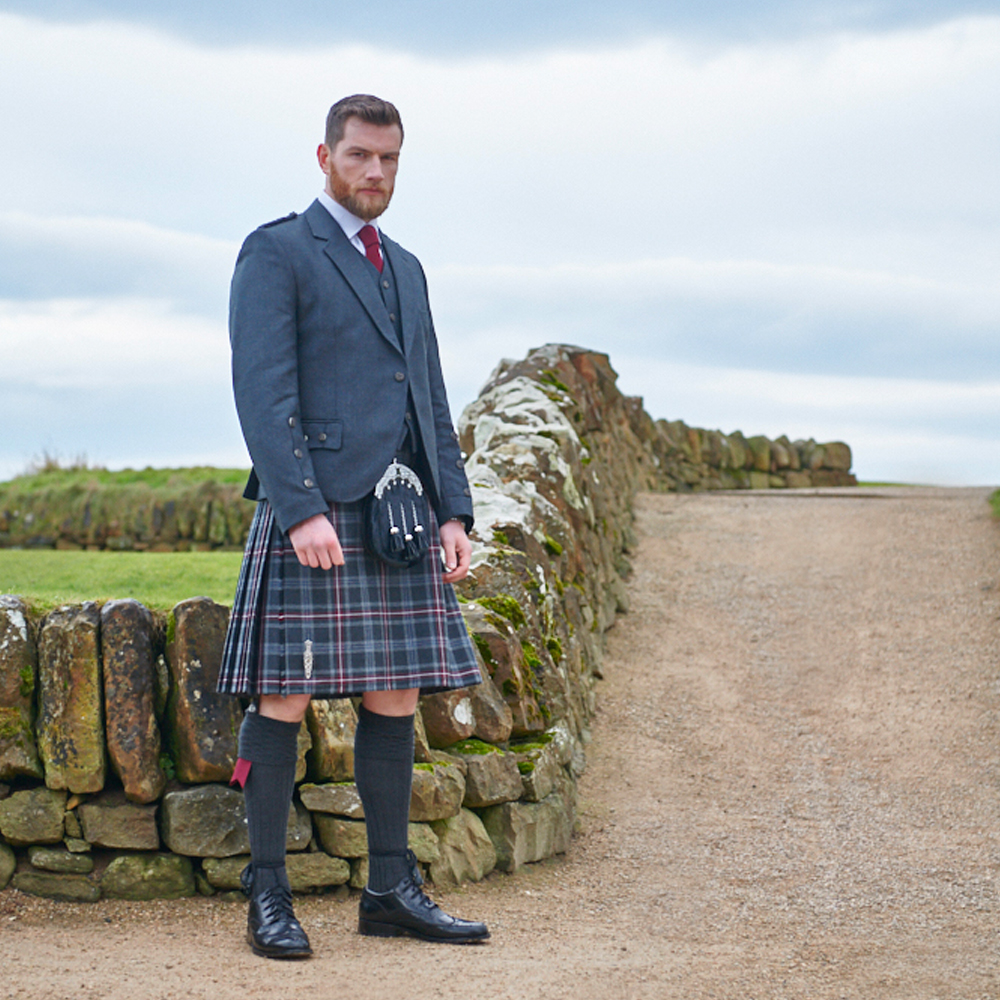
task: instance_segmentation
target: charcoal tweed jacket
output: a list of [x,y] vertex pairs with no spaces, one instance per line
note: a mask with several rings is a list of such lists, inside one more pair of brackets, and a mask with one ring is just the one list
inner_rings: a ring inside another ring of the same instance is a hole
[[238,415],[254,467],[244,495],[253,500],[268,498],[281,531],[328,509],[330,501],[355,501],[368,494],[395,454],[410,398],[423,447],[428,490],[439,521],[459,516],[472,527],[471,494],[448,406],[423,270],[415,257],[383,234],[383,251],[390,266],[378,280],[395,279],[400,314],[393,322],[380,294],[373,266],[353,247],[339,225],[318,200],[304,212],[259,227],[243,242],[231,285],[230,332],[234,391]]

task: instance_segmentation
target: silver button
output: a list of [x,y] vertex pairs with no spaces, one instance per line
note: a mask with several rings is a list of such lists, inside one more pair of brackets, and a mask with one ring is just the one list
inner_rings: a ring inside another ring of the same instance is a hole
[[471,492],[470,488],[466,487],[463,491],[464,495],[469,496],[471,496]]
[[412,413],[406,411],[405,416],[405,420],[408,421],[412,421],[413,417],[412,418]]
[[304,484],[307,488],[311,488],[315,485],[313,479],[309,478],[304,479]]
[[304,441],[308,441],[309,440],[309,436],[308,434],[304,434],[303,437]]
[[324,431],[318,435],[318,440],[322,442],[326,440],[327,439],[327,435]]
[[383,279],[382,286],[386,289],[390,288],[390,283],[387,279]]
[[401,382],[405,380],[406,375],[402,372],[396,372],[394,377],[397,382]]
[[303,458],[303,453],[301,449],[296,448],[294,451],[294,456],[299,459]]
[[458,459],[457,461],[456,459],[456,467],[461,468],[463,468],[464,464],[462,460]]
[[394,313],[390,313],[389,316],[391,322],[395,323],[396,319],[396,317]]
[[293,427],[293,429],[296,425],[296,420],[294,416],[288,418],[288,423],[289,427]]

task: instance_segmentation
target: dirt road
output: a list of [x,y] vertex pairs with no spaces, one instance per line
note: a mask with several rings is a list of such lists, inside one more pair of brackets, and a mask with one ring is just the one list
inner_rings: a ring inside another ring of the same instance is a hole
[[1000,997],[1000,527],[991,521],[983,490],[864,490],[643,496],[638,502],[641,543],[631,584],[632,611],[612,631],[587,773],[581,785],[582,830],[568,856],[441,896],[452,912],[489,920],[495,938],[487,947],[455,948],[356,937],[356,901],[324,897],[303,899],[298,908],[318,955],[309,963],[281,964],[254,958],[242,943],[244,907],[216,900],[71,906],[0,893],[0,996],[20,998],[232,998],[351,997],[618,1000],[638,998],[878,998],[962,1000]]

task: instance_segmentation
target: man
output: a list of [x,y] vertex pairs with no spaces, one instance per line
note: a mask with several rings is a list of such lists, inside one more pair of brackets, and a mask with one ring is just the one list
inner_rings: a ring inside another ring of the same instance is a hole
[[[294,915],[285,867],[287,823],[294,782],[297,734],[311,697],[362,696],[355,745],[355,777],[365,812],[370,875],[359,906],[359,932],[379,936],[407,934],[428,940],[469,944],[490,937],[484,924],[450,918],[427,897],[406,838],[413,765],[413,722],[419,694],[476,684],[481,678],[451,583],[466,576],[471,556],[472,498],[448,408],[422,268],[414,257],[379,231],[379,220],[392,196],[403,136],[402,122],[394,105],[369,95],[353,95],[332,106],[318,157],[326,188],[304,213],[269,222],[247,237],[238,258],[231,288],[230,321],[235,399],[253,467],[245,495],[259,502],[238,583],[218,690],[252,699],[241,729],[234,781],[244,786],[252,860],[242,879],[250,898],[248,940],[255,953],[278,959],[311,955],[309,941]],[[431,550],[423,561],[408,569],[394,569],[364,549],[362,504],[395,458],[417,471],[433,510]]]

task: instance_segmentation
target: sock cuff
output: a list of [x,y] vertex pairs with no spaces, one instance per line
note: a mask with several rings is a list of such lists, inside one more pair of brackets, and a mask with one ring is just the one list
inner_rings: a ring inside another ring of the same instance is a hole
[[298,754],[297,742],[300,724],[287,722],[263,716],[257,711],[245,715],[240,729],[238,754],[240,758],[260,765],[284,766],[293,765],[297,762]]
[[407,759],[412,762],[414,749],[414,715],[402,716],[387,716],[369,711],[363,705],[359,707],[359,719],[355,739],[355,756],[365,756],[371,759],[391,761]]

